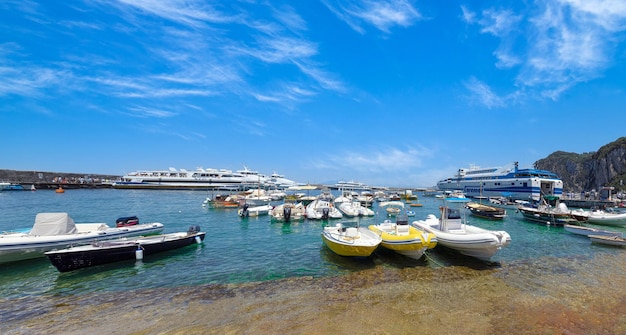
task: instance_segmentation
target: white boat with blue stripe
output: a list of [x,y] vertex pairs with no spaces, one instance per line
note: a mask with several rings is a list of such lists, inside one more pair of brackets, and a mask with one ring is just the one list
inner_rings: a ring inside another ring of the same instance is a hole
[[560,197],[563,192],[563,182],[555,173],[545,170],[541,170],[532,168],[526,169],[520,169],[517,162],[512,163],[514,164],[504,167],[482,168],[475,166],[459,169],[455,176],[442,180],[437,183],[438,188],[443,191],[449,191],[460,190],[468,197],[504,197],[515,200],[539,201],[542,195],[549,195]]

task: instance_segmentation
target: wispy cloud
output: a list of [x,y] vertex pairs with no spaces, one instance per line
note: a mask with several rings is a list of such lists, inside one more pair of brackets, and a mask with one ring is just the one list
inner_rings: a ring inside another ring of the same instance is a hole
[[4,67],[0,67],[0,92],[0,96],[7,95],[34,96],[40,96],[45,95],[44,89],[52,86],[56,86],[66,82],[71,82],[72,74],[63,69],[55,69],[31,66],[27,68]]
[[423,19],[422,15],[407,0],[323,0],[324,4],[341,20],[347,24],[354,30],[364,35],[365,30],[361,25],[368,24],[385,33],[389,33],[391,28],[395,26],[408,27],[412,25],[417,21]]
[[170,118],[175,116],[178,114],[173,112],[160,109],[145,107],[140,106],[136,107],[131,107],[127,109],[130,111],[129,115],[140,118]]
[[308,41],[286,36],[265,36],[258,39],[256,46],[243,46],[237,49],[242,54],[247,54],[268,63],[291,63],[295,60],[314,56],[317,52],[317,48],[315,44]]
[[516,16],[512,10],[502,10],[488,9],[483,11],[481,19],[478,22],[481,27],[481,32],[491,34],[500,37],[508,36],[512,30],[516,29],[522,18],[521,14]]
[[281,23],[288,28],[293,31],[300,31],[307,30],[307,24],[305,20],[290,6],[285,5],[280,8],[274,8],[274,15],[277,19]]
[[480,81],[474,77],[472,77],[464,83],[465,87],[472,93],[470,99],[475,101],[491,109],[492,108],[500,107],[504,106],[505,99],[495,94],[489,86],[483,82]]
[[[78,13],[74,16],[65,16],[45,11],[48,6],[23,6],[23,2],[13,1],[0,5],[28,16],[31,21],[46,22],[55,28],[46,30],[46,34],[58,33],[67,45],[85,45],[79,52],[68,51],[57,53],[50,53],[35,65],[20,61],[14,52],[23,46],[11,42],[0,45],[0,58],[11,57],[0,70],[0,94],[31,95],[73,86],[91,94],[117,98],[120,104],[134,105],[138,100],[174,98],[186,103],[198,97],[213,96],[247,98],[282,105],[289,109],[308,98],[326,91],[343,91],[344,86],[340,79],[314,59],[319,56],[318,44],[301,33],[308,31],[307,23],[293,7],[284,5],[278,8],[266,3],[213,4],[209,2],[196,0],[130,0],[108,1],[93,0],[87,3],[104,15],[101,21],[83,20],[79,14],[87,12],[86,8],[70,8]],[[112,50],[123,48],[123,52],[131,51],[135,59],[118,59]],[[274,73],[270,82],[258,79],[266,76],[268,70]],[[84,36],[80,42],[73,40],[77,36]]]
[[[526,61],[522,66],[518,80],[522,85],[539,88],[543,93],[550,92],[561,92],[579,82],[586,81],[601,76],[602,72],[609,64],[612,57],[613,43],[617,42],[612,32],[625,29],[626,11],[621,14],[621,23],[616,18],[616,13],[599,12],[590,12],[574,3],[561,2],[559,3],[545,3],[540,14],[532,18],[530,22],[534,41],[529,46]],[[547,94],[554,98],[558,98],[558,94]],[[608,22],[613,22],[612,26],[607,26]],[[605,16],[605,20],[597,15]],[[601,24],[597,22],[606,22]]]
[[341,170],[348,169],[354,170],[360,172],[385,173],[391,171],[405,171],[420,167],[423,159],[432,155],[432,151],[427,148],[418,146],[404,148],[388,147],[387,148],[363,151],[346,151],[328,156],[323,160],[313,163],[320,168]]
[[[153,15],[184,25],[194,27],[203,27],[207,23],[221,23],[233,21],[234,17],[221,12],[217,10],[203,1],[185,0],[172,0],[168,1],[154,0],[118,0],[118,8],[124,9],[121,4],[126,5],[126,8],[132,8],[142,14],[148,14]],[[113,1],[105,1],[114,6]]]
[[[495,67],[517,70],[515,90],[510,96],[528,92],[536,98],[546,98],[557,100],[562,93],[579,83],[600,77],[605,69],[611,65],[616,45],[621,42],[618,34],[626,31],[626,2],[614,0],[569,0],[551,1],[537,0],[528,8],[524,8],[525,14],[517,14],[511,9],[486,9],[481,12],[480,16],[465,6],[461,6],[462,18],[466,23],[479,25],[482,33],[492,35],[500,39],[500,44],[493,54],[496,58]],[[492,92],[487,85],[472,77],[465,84],[468,90],[475,94],[476,99],[490,108],[501,106],[508,100],[499,98]]]
[[464,22],[470,24],[472,24],[476,22],[476,13],[475,13],[467,8],[465,5],[461,5],[460,7],[462,12],[462,16],[461,17]]

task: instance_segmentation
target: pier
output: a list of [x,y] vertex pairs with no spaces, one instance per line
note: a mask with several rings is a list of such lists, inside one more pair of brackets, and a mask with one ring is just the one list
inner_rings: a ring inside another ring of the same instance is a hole
[[96,174],[58,172],[32,171],[24,171],[0,169],[0,181],[22,185],[24,190],[30,190],[33,185],[37,189],[47,189],[54,190],[60,187],[64,189],[79,189],[112,188],[112,183],[121,178],[121,176]]

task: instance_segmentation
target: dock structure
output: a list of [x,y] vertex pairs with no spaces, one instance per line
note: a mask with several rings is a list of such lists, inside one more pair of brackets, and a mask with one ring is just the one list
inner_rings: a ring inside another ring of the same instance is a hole
[[119,180],[122,176],[95,174],[73,173],[60,172],[26,171],[0,169],[0,181],[22,185],[24,190],[30,190],[33,185],[35,189],[47,189],[54,190],[60,187],[66,189],[95,188],[111,188],[114,181]]

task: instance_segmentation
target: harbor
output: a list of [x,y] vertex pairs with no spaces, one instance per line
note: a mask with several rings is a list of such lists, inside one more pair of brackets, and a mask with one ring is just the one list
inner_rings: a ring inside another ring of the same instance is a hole
[[[3,274],[0,278],[0,332],[6,334],[141,333],[187,334],[262,333],[347,333],[346,319],[375,332],[408,333],[419,325],[420,329],[451,333],[462,326],[466,334],[558,332],[611,334],[622,333],[625,295],[621,290],[626,263],[623,249],[598,245],[581,236],[570,234],[562,228],[528,222],[512,209],[502,222],[472,218],[471,224],[494,230],[506,230],[511,236],[510,245],[500,250],[489,263],[436,247],[417,260],[380,248],[370,257],[356,259],[338,256],[325,246],[320,235],[323,227],[336,224],[367,226],[389,218],[378,210],[374,217],[346,218],[337,221],[305,220],[289,223],[272,221],[268,216],[239,218],[236,208],[211,208],[201,206],[207,194],[195,191],[163,191],[100,189],[75,189],[60,196],[50,192],[0,192],[3,216],[0,220],[0,231],[31,226],[36,213],[66,211],[78,222],[114,222],[119,216],[136,215],[141,222],[162,222],[165,233],[185,230],[191,225],[198,225],[208,233],[204,243],[139,261],[133,260],[60,273],[45,258],[2,266]],[[415,221],[437,213],[442,200],[416,193],[422,206],[415,209]]]

